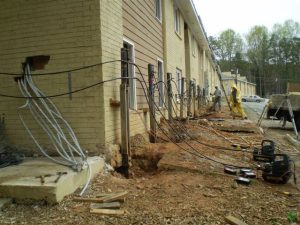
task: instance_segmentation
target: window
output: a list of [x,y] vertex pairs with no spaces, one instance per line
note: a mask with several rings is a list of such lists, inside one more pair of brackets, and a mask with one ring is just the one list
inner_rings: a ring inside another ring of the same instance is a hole
[[158,80],[159,84],[158,82],[159,98],[159,107],[163,107],[164,105],[164,79],[163,66],[163,62],[162,60],[158,60]]
[[162,21],[162,7],[161,0],[155,0],[156,6],[155,4],[156,9],[155,7],[156,11],[156,18],[160,21]]
[[192,34],[192,43],[191,41],[192,45],[191,43],[192,47],[191,45],[192,51],[193,56],[195,56],[196,50],[196,41],[194,36]]
[[[129,107],[132,109],[137,109],[136,96],[136,80],[134,79],[129,79]],[[124,39],[123,43],[123,47],[127,49],[128,51],[129,62],[135,63],[135,59],[134,44],[128,40],[126,39]],[[128,65],[128,77],[133,78],[135,77],[135,67],[131,64],[132,65]]]
[[178,8],[176,8],[175,11],[174,15],[175,17],[175,30],[179,35],[180,33],[180,12]]
[[180,69],[176,69],[176,77],[177,83],[176,81],[177,86],[177,90],[178,94],[177,97],[179,100],[181,93],[182,95],[182,71]]

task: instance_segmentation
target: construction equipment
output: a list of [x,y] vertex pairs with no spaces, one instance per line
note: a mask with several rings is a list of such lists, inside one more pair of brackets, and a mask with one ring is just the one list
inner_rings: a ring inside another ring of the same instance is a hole
[[274,159],[275,147],[275,143],[271,140],[263,140],[261,144],[261,149],[255,148],[253,151],[253,159],[254,161],[265,162],[272,162]]
[[[282,184],[286,184],[289,180],[293,173],[291,169],[291,161],[288,155],[284,154],[275,154],[274,157],[274,161],[270,163],[266,163],[264,166],[262,170],[262,176],[265,181]],[[296,177],[294,172],[294,181],[296,184]]]
[[299,139],[298,131],[300,130],[300,93],[298,92],[293,92],[295,93],[284,94],[280,94],[272,95],[270,99],[270,101],[267,108],[263,110],[261,117],[258,122],[258,125],[260,125],[263,117],[267,114],[267,118],[272,118],[283,119],[284,123],[283,122],[284,126],[287,120],[288,121],[292,123],[296,137]]
[[259,164],[257,169],[263,170],[262,171],[262,176],[265,181],[276,183],[283,184],[287,183],[292,175],[293,173],[294,175],[294,181],[296,184],[295,167],[295,163],[294,166],[294,172],[292,171],[291,166],[291,162],[293,162],[289,157],[288,155],[284,154],[275,154],[275,142],[270,140],[263,140],[261,144],[261,149],[254,149],[253,154],[253,160],[261,163]]
[[250,169],[244,168],[246,169],[241,169],[240,172],[241,176],[245,178],[256,178],[256,174],[254,173],[252,169]]
[[251,184],[251,180],[247,178],[243,177],[239,177],[234,180],[239,184],[250,185]]

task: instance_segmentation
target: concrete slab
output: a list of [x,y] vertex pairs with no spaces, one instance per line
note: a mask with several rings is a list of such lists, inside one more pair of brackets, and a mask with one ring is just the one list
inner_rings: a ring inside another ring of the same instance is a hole
[[[19,200],[25,199],[36,200],[45,200],[50,204],[58,203],[66,196],[75,192],[78,188],[83,186],[87,182],[88,176],[88,168],[84,168],[81,172],[74,172],[71,168],[59,165],[45,158],[31,158],[25,160],[21,164],[0,169],[0,197],[5,198],[11,198]],[[91,168],[92,178],[104,168],[104,159],[97,157],[92,157],[87,159]],[[67,172],[67,174],[62,176],[56,184],[55,181],[57,178],[57,172]],[[35,177],[40,176],[50,174],[51,176],[45,178],[45,183],[42,184],[40,179]]]

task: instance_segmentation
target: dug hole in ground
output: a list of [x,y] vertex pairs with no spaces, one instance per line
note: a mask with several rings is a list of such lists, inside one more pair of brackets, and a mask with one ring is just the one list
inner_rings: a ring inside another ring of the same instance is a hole
[[[289,215],[299,216],[300,209],[299,205],[300,199],[298,195],[289,196],[282,192],[298,193],[292,179],[285,185],[266,183],[258,170],[258,179],[252,179],[250,185],[235,184],[235,177],[223,172],[224,166],[213,161],[198,157],[183,150],[168,140],[164,133],[159,130],[158,135],[159,143],[151,144],[147,141],[147,137],[140,135],[133,137],[131,141],[132,151],[132,164],[129,180],[116,172],[97,174],[84,198],[92,198],[117,193],[128,192],[125,199],[121,199],[120,203],[113,203],[111,207],[121,208],[121,213],[117,215],[107,215],[91,213],[91,202],[75,201],[77,193],[64,199],[61,203],[51,206],[36,203],[28,205],[24,204],[12,204],[0,211],[0,224],[82,224],[86,225],[115,224],[204,224],[212,225],[226,224],[225,217],[230,215],[249,225],[267,224],[290,224]],[[214,160],[227,164],[232,164],[240,166],[248,166],[252,164],[252,153],[237,151],[228,151],[199,144],[196,140],[203,143],[232,149],[233,142],[239,146],[258,147],[263,139],[271,139],[275,141],[279,151],[286,152],[294,159],[299,169],[299,151],[284,139],[284,134],[293,132],[289,128],[285,130],[268,128],[263,134],[254,121],[237,119],[233,120],[229,112],[225,110],[219,113],[213,113],[203,109],[198,118],[188,121],[175,121],[173,126],[178,132],[170,129],[164,120],[161,125],[165,133],[172,136],[172,140],[184,149],[191,149],[190,145],[202,154]],[[249,118],[256,120],[256,115],[247,110]],[[182,133],[182,126],[189,131],[187,135]]]

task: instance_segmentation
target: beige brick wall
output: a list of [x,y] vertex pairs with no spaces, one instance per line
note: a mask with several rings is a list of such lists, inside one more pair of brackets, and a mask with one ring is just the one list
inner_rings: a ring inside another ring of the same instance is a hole
[[184,36],[184,19],[181,13],[180,18],[180,30],[179,34],[175,32],[174,15],[175,5],[173,0],[163,0],[163,17],[164,25],[163,23],[164,45],[164,50],[165,68],[165,72],[172,72],[174,79],[176,74],[176,67],[182,71],[182,77],[186,77],[185,53]]
[[[120,51],[122,47],[122,38],[123,34],[122,27],[122,0],[115,1],[105,0],[101,0],[100,4],[101,32],[101,47],[102,55],[101,57],[102,61],[115,60],[119,60],[121,55]],[[119,137],[120,123],[120,113],[119,108],[112,108],[110,105],[110,98],[119,100],[119,87],[120,81],[114,81],[116,82],[111,82],[104,85],[103,95],[103,99],[104,107],[101,109],[103,118],[105,124],[104,129],[105,134],[104,138],[105,142],[112,142]],[[121,76],[120,71],[120,63],[107,65],[103,70],[103,79],[105,80]]]
[[[21,73],[21,64],[27,56],[42,55],[50,55],[51,59],[45,70],[35,71],[39,73],[50,72],[70,69],[101,62],[100,33],[99,0],[85,0],[60,1],[52,0],[44,1],[26,0],[2,0],[0,6],[0,65],[1,71]],[[103,142],[103,121],[101,121],[101,110],[103,102],[101,100],[101,88],[97,87],[73,95],[73,100],[69,100],[68,96],[52,99],[74,129],[83,148],[92,151],[97,151],[97,144]],[[0,98],[0,113],[5,113],[6,132],[9,142],[15,145],[32,150],[37,149],[21,124],[16,109],[23,104],[24,100]],[[50,95],[68,91],[67,74],[34,78],[38,86],[45,94]],[[72,73],[73,90],[96,82],[101,80],[101,71],[99,66],[94,68]],[[21,95],[16,84],[11,77],[0,77],[0,87],[1,93]],[[26,120],[36,136],[44,147],[51,148],[49,141],[27,112]]]
[[[65,1],[49,0],[45,1],[27,0],[2,0],[0,6],[0,27],[1,31],[0,40],[0,70],[17,73],[21,73],[21,64],[27,56],[42,55],[50,55],[51,59],[45,70],[35,71],[39,73],[44,73],[71,69],[107,61],[120,59],[120,50],[122,46],[124,34],[122,12],[123,0],[79,0]],[[120,139],[120,107],[110,107],[110,99],[120,100],[119,87],[120,81],[115,81],[73,95],[72,101],[68,96],[52,99],[67,120],[74,129],[83,148],[95,154],[107,143],[118,143]],[[163,5],[163,34],[165,38],[164,43],[164,67],[165,81],[167,72],[171,72],[175,78],[177,68],[181,70],[183,77],[186,77],[185,49],[184,40],[184,19],[181,14],[180,35],[176,33],[174,27],[174,0],[164,0]],[[29,137],[18,118],[16,108],[24,104],[24,100],[0,98],[0,114],[5,113],[6,133],[9,141],[13,144],[25,148],[29,151],[36,150],[34,143]],[[120,63],[112,63],[72,73],[72,86],[73,90],[104,80],[120,77]],[[68,91],[68,81],[67,74],[34,78],[38,86],[45,94],[50,95]],[[141,111],[130,111],[131,135],[145,132],[149,126],[149,113],[145,114]],[[195,55],[191,55],[190,65],[190,73],[200,84],[203,74],[202,50],[197,47]],[[48,149],[52,148],[44,133],[33,120],[28,112],[25,112],[26,120],[42,145]],[[0,76],[0,87],[1,93],[20,95],[16,84],[11,77]],[[206,56],[205,68],[209,68],[209,63]]]
[[[175,81],[176,79],[176,67],[182,71],[182,76],[188,79],[195,79],[197,84],[204,88],[204,76],[205,68],[208,68],[209,63],[206,57],[203,56],[203,51],[195,40],[195,49],[193,54],[192,43],[192,37],[193,35],[188,23],[188,27],[186,31],[184,29],[184,23],[185,23],[183,15],[184,12],[181,12],[180,23],[180,30],[179,34],[175,31],[175,27],[174,16],[176,5],[173,0],[163,0],[164,22],[163,28],[164,38],[164,51],[165,67],[165,71],[172,73]],[[173,83],[173,92],[177,91]],[[187,84],[184,89],[187,90]],[[186,106],[185,109],[186,112]]]
[[[101,0],[100,10],[101,20],[106,22],[101,24],[102,50],[102,59],[103,61],[120,59],[121,49],[123,45],[124,32],[123,21],[123,7],[122,0],[115,1],[109,0]],[[105,124],[105,143],[120,143],[121,133],[120,107],[111,107],[109,99],[120,100],[120,81],[117,81],[104,85],[104,106],[103,113]],[[149,113],[143,113],[143,110],[139,109],[137,111],[133,110],[130,110],[130,136],[140,133],[145,133],[149,128]],[[104,79],[110,79],[114,77],[120,77],[120,63],[108,66],[106,66],[103,71],[103,75]],[[157,61],[153,60],[147,63],[154,63]],[[146,42],[142,39],[140,45]],[[141,7],[139,2],[135,2]],[[141,50],[138,47],[136,51]],[[143,70],[143,74],[147,71]],[[142,65],[145,67],[146,63]],[[148,81],[147,77],[144,78]],[[153,10],[152,8],[147,10]]]
[[190,78],[188,79],[195,79],[197,85],[203,85],[203,82],[201,70],[201,57],[200,50],[196,41],[194,39],[194,44],[192,44],[193,42],[193,38],[194,36],[190,29],[188,27],[189,49],[189,53],[188,51],[189,57],[189,65],[186,65],[186,67],[189,67]]

